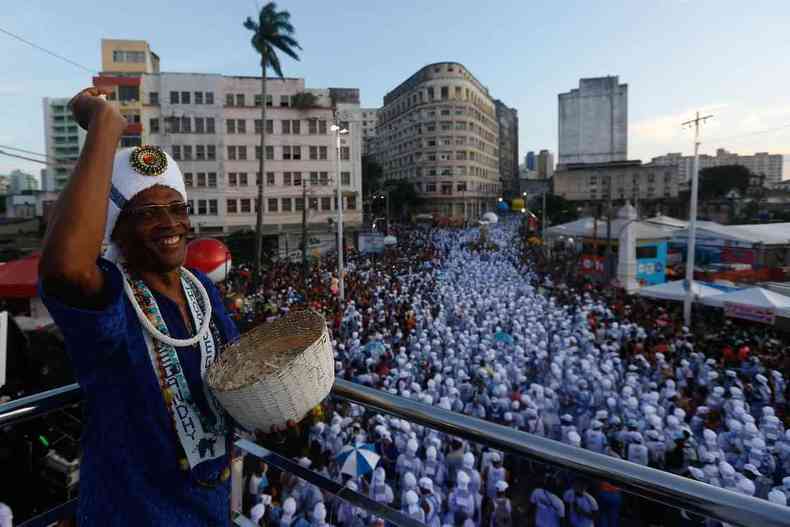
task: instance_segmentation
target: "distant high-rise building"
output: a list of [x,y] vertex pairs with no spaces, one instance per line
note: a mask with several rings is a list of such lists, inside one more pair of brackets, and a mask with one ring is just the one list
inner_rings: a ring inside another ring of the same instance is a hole
[[[772,187],[781,182],[783,171],[783,156],[779,154],[771,154],[764,152],[759,152],[752,155],[739,155],[720,148],[716,152],[715,156],[703,154],[699,155],[699,166],[700,170],[711,167],[730,165],[740,165],[745,167],[753,173],[765,176],[764,185],[768,187]],[[693,168],[693,156],[684,156],[680,153],[671,153],[651,159],[651,164],[677,166],[681,186],[688,187]]]
[[501,101],[496,99],[495,104],[497,119],[499,126],[499,169],[502,186],[503,194],[511,199],[517,195],[519,191],[518,140],[518,114],[516,108],[510,108]]
[[33,175],[24,172],[20,170],[13,170],[8,176],[8,192],[11,194],[20,194],[24,192],[40,190],[38,179]]
[[525,157],[525,168],[529,170],[536,170],[536,155],[534,151],[529,151]]
[[628,88],[627,84],[620,84],[617,75],[597,78],[580,79],[579,88],[566,93],[559,94],[559,155],[558,163],[562,165],[582,163],[604,163],[627,160],[627,138],[628,126],[627,98]]
[[545,149],[540,151],[536,158],[536,167],[537,179],[552,179],[554,172],[554,155],[548,150]]
[[381,163],[385,179],[408,179],[414,182],[418,193],[423,200],[422,210],[456,217],[475,218],[495,208],[497,198],[501,193],[498,150],[499,129],[494,101],[486,87],[463,65],[455,62],[440,62],[423,67],[384,96],[384,104],[379,113],[377,160]]
[[64,188],[79,156],[80,151],[85,139],[86,133],[76,122],[67,106],[70,98],[54,98],[44,97],[43,102],[45,145],[47,159],[50,164],[44,170],[41,183],[42,190],[52,192],[59,192]]
[[375,156],[376,140],[376,129],[378,125],[378,108],[360,108],[362,120],[362,156]]

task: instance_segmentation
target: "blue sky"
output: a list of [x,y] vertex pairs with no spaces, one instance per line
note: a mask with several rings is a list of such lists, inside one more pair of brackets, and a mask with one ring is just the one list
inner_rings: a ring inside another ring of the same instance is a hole
[[[787,58],[790,47],[790,1],[766,0],[749,4],[733,0],[622,0],[537,2],[525,0],[497,0],[486,2],[459,0],[343,1],[294,0],[277,4],[289,10],[303,49],[301,62],[284,60],[285,75],[305,78],[309,87],[360,87],[364,106],[380,106],[383,95],[426,63],[457,60],[471,70],[493,95],[519,110],[521,158],[530,149],[548,148],[557,153],[557,94],[577,86],[580,77],[616,74],[629,85],[629,158],[646,160],[671,151],[692,152],[691,135],[679,126],[698,109],[717,115],[704,129],[702,152],[714,152],[718,146],[744,154],[762,150],[790,155],[790,75]],[[144,38],[161,57],[162,70],[256,75],[258,60],[240,23],[261,5],[260,0],[192,0],[117,2],[29,0],[2,6],[0,26],[93,69],[100,69],[100,38]],[[0,144],[43,152],[42,96],[69,96],[90,83],[90,74],[0,34]],[[17,167],[39,173],[35,164],[0,156],[0,174]],[[785,158],[785,175],[790,178],[790,158]]]

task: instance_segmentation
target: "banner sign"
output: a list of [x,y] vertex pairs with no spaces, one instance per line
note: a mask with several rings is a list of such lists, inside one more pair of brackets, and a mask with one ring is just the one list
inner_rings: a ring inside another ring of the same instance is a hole
[[385,248],[384,240],[385,236],[380,233],[360,233],[358,242],[359,246],[359,254],[380,254],[384,252],[384,246]]
[[765,308],[730,302],[725,302],[724,307],[725,316],[734,318],[738,318],[768,324],[773,326],[775,319],[775,311],[771,308]]
[[582,255],[581,260],[581,265],[580,272],[587,274],[604,274],[604,263],[605,259],[603,256],[587,255]]

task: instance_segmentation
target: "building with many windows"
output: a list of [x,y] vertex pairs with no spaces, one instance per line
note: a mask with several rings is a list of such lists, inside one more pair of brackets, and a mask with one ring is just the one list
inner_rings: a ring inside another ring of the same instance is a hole
[[[774,187],[782,181],[783,169],[783,156],[779,154],[771,154],[764,152],[760,152],[753,155],[741,155],[719,148],[714,156],[703,154],[699,155],[699,169],[729,165],[742,165],[755,174],[765,176],[764,185],[768,187]],[[685,156],[680,153],[670,153],[651,159],[653,164],[677,166],[682,187],[688,188],[693,168],[693,156]]]
[[375,157],[376,141],[376,130],[378,126],[378,108],[360,108],[361,115],[362,145],[362,156],[368,156]]
[[510,199],[514,198],[519,192],[518,117],[516,108],[510,108],[497,98],[495,102],[496,114],[499,127],[499,169],[502,186],[503,195]]
[[443,62],[425,66],[384,96],[377,132],[377,160],[381,163],[385,179],[408,179],[414,182],[419,195],[424,198],[423,211],[439,213],[453,217],[474,218],[495,208],[497,198],[502,194],[499,170],[499,129],[494,101],[487,89],[461,63]]
[[[178,161],[184,176],[192,207],[192,226],[198,232],[225,234],[255,227],[260,156],[264,156],[264,235],[278,242],[281,253],[298,251],[301,235],[302,211],[306,208],[312,238],[334,240],[334,233],[329,221],[337,216],[336,183],[336,136],[330,129],[336,117],[350,133],[342,137],[340,151],[340,175],[345,221],[351,231],[361,225],[361,184],[362,112],[359,106],[359,91],[354,89],[306,89],[303,78],[267,79],[266,122],[261,122],[260,78],[212,74],[161,73],[143,75],[141,79],[143,142],[162,146]],[[262,152],[260,145],[260,134],[264,129],[266,143]]]
[[537,179],[551,180],[553,178],[555,167],[553,154],[548,150],[545,149],[540,151],[535,160],[536,162],[536,167]]
[[65,186],[79,157],[80,151],[85,139],[86,133],[76,122],[67,106],[70,98],[53,98],[45,97],[42,104],[43,108],[45,143],[48,164],[42,173],[41,187],[44,191],[55,192],[61,191]]
[[612,162],[611,163],[567,165],[555,171],[553,180],[554,194],[572,201],[587,201],[608,200],[621,201],[628,200],[633,203],[645,200],[659,200],[677,198],[679,189],[679,179],[677,166],[662,166],[651,164],[643,164],[639,161]]

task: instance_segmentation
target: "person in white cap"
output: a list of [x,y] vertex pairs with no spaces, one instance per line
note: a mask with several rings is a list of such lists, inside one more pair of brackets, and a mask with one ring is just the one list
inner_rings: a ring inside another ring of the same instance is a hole
[[631,435],[631,441],[627,448],[627,460],[647,467],[649,461],[649,453],[647,448],[644,444],[642,433],[634,432]]
[[544,484],[536,487],[533,491],[530,497],[530,505],[535,508],[534,517],[535,527],[560,527],[565,516],[565,504],[554,491],[554,486],[548,477],[544,477]]
[[402,503],[401,511],[411,518],[425,524],[425,513],[419,503],[419,497],[416,490],[412,489],[405,492],[405,499],[403,505]]
[[76,120],[88,132],[80,158],[56,204],[43,246],[39,267],[39,293],[48,311],[62,332],[85,400],[87,427],[82,437],[78,523],[83,526],[106,524],[110,517],[115,525],[190,525],[225,524],[230,514],[230,450],[233,426],[218,402],[204,386],[204,370],[216,360],[224,346],[238,339],[238,333],[214,284],[202,273],[184,268],[190,222],[185,183],[176,161],[156,145],[116,150],[126,123],[118,108],[100,97],[110,92],[92,87],[77,94],[68,104]]
[[327,511],[325,506],[323,502],[318,502],[312,510],[311,513],[310,527],[333,527],[332,525],[326,522],[327,515]]
[[371,485],[368,492],[369,497],[378,503],[390,505],[394,502],[394,494],[390,485],[386,483],[386,472],[384,468],[378,467],[373,473]]
[[501,481],[505,481],[507,477],[507,472],[502,463],[502,457],[498,452],[494,452],[491,457],[491,466],[485,469],[486,495],[489,500],[495,499],[497,494],[497,484]]
[[447,507],[448,511],[444,522],[453,525],[463,525],[467,522],[474,522],[477,510],[477,502],[474,495],[469,489],[470,477],[464,472],[459,470],[457,477],[456,486],[448,497]]
[[511,500],[506,496],[506,492],[509,486],[507,482],[503,480],[498,480],[495,487],[496,493],[492,501],[492,508],[489,522],[488,523],[489,527],[512,527],[513,523]]
[[436,447],[432,445],[426,449],[426,458],[423,464],[423,475],[434,481],[439,488],[444,487],[447,479],[447,469],[445,463],[441,462],[437,460],[438,453]]
[[296,522],[301,519],[296,514],[297,507],[296,502],[293,498],[287,498],[283,504],[279,516],[276,521],[276,525],[279,527],[296,527]]
[[575,480],[571,489],[567,490],[563,496],[563,500],[568,510],[568,518],[569,522],[572,527],[594,527],[595,520],[598,512],[598,505],[595,499],[587,492],[588,486],[586,482],[582,480]]
[[410,472],[417,478],[421,477],[423,469],[423,463],[417,456],[417,452],[419,448],[419,444],[416,439],[412,438],[407,441],[406,448],[406,452],[398,456],[396,464],[396,472],[399,477],[401,485],[402,485],[404,475],[409,472]]
[[441,497],[437,496],[435,492],[432,480],[427,477],[423,477],[418,481],[420,492],[420,503],[425,515],[424,523],[430,527],[440,527],[442,510],[441,509],[442,501]]

